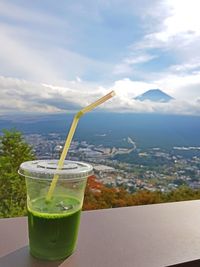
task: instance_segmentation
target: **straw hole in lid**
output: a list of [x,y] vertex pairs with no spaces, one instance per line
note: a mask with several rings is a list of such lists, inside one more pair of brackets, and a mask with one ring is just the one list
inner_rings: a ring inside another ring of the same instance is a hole
[[[40,162],[37,166],[37,168],[41,168],[46,169],[56,170],[58,167],[58,166],[57,162]],[[66,164],[61,168],[58,169],[62,170],[69,170],[76,169],[78,168],[78,164],[75,164],[71,163],[70,164]]]

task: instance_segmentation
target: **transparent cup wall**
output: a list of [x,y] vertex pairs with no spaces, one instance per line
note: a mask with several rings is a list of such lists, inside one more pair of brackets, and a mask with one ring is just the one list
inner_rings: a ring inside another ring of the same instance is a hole
[[[27,173],[26,179],[27,195],[27,205],[28,209],[33,211],[44,212],[45,214],[45,210],[41,210],[41,207],[38,207],[34,205],[34,201],[37,199],[42,198],[46,198],[51,182],[53,178],[53,175],[46,175],[46,178],[44,174],[39,177],[38,174],[34,177],[29,178]],[[79,202],[79,206],[75,208],[78,209],[82,208],[85,186],[86,186],[87,176],[86,177],[76,178],[72,178],[68,177],[66,178],[62,175],[61,179],[60,177],[59,177],[55,188],[52,195],[52,198],[59,195],[60,196],[74,198],[78,200]],[[65,207],[65,208],[71,210],[69,209],[73,207]]]

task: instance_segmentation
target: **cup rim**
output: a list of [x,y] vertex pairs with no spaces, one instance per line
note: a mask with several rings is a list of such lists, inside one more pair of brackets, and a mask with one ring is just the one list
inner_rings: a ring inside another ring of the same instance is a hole
[[57,169],[58,161],[59,160],[53,160],[49,159],[51,160],[41,160],[27,161],[22,163],[19,168],[18,173],[19,174],[24,177],[27,178],[42,180],[52,180],[54,176],[55,175],[59,175],[59,180],[71,181],[88,179],[87,178],[87,177],[93,174],[93,169],[92,165],[89,164],[84,162],[76,161],[65,160],[64,163],[64,169],[60,170],[61,169]]

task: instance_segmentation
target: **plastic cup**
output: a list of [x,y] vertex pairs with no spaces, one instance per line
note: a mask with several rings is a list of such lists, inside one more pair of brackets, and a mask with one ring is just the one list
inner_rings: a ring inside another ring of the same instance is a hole
[[[36,258],[48,260],[58,260],[63,259],[71,255],[75,249],[78,233],[82,206],[87,178],[89,176],[93,173],[93,169],[91,165],[85,163],[72,161],[65,161],[62,170],[57,170],[58,160],[37,160],[22,163],[19,170],[19,174],[25,177],[26,181],[27,195],[28,224],[30,253]],[[59,178],[52,196],[51,200],[47,202],[46,198],[51,182],[55,174],[59,175]]]

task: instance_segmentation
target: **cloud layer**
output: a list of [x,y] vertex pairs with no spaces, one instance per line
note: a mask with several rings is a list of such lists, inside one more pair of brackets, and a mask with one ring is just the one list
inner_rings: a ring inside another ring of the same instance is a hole
[[65,87],[61,86],[56,86],[48,84],[44,84],[32,83],[28,81],[11,78],[0,77],[1,96],[0,101],[0,116],[9,113],[48,113],[71,112],[76,112],[82,108],[96,100],[107,93],[110,90],[115,90],[117,96],[97,108],[98,110],[116,112],[153,113],[199,115],[200,111],[199,99],[189,100],[182,100],[178,98],[167,103],[158,103],[147,101],[141,102],[133,98],[151,88],[155,88],[154,84],[150,84],[142,82],[137,82],[126,79],[117,81],[109,88],[107,88],[93,84],[80,81],[80,80],[68,82],[66,83]]

